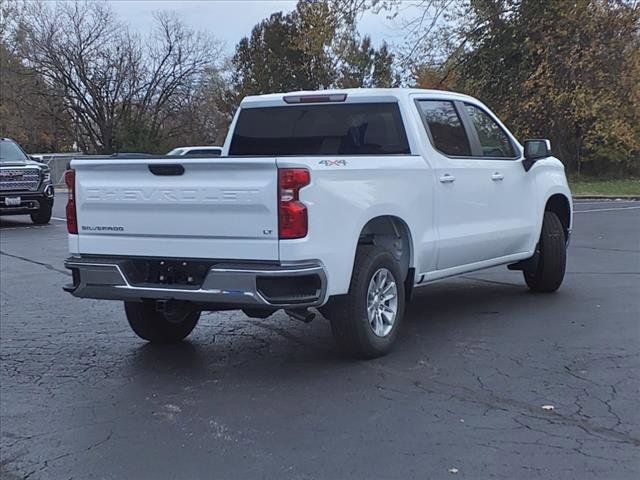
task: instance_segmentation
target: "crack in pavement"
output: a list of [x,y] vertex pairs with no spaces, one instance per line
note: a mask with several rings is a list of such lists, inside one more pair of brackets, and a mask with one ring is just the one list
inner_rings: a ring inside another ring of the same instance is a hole
[[109,432],[106,438],[93,443],[87,447],[75,452],[68,452],[64,453],[52,458],[46,459],[42,462],[42,466],[33,470],[29,472],[24,476],[24,480],[28,479],[32,475],[36,473],[44,470],[48,467],[50,462],[54,462],[63,458],[82,453],[88,452],[95,448],[100,446],[108,442],[112,438],[113,434],[113,430]]
[[311,341],[308,341],[294,335],[288,331],[275,325],[268,323],[252,319],[248,319],[247,322],[255,326],[260,328],[265,329],[278,335],[291,342],[303,347],[312,348],[316,350],[325,352],[331,350],[318,345]]
[[[544,421],[552,425],[571,426],[581,429],[586,433],[602,440],[630,444],[640,448],[640,439],[628,434],[617,431],[611,428],[596,425],[587,420],[574,418],[554,412],[548,416],[540,416],[539,407],[535,407],[526,402],[499,395],[489,388],[477,377],[481,393],[477,390],[463,385],[452,384],[438,380],[432,379],[433,384],[446,388],[446,392],[453,398],[463,402],[470,402],[485,406],[489,409],[498,410],[516,414],[524,417]],[[380,372],[388,373],[408,381],[421,391],[434,394],[442,393],[423,385],[421,381],[394,368],[373,364],[369,362],[363,362],[363,365]]]
[[522,286],[523,285],[514,283],[508,282],[497,281],[484,279],[479,278],[466,275],[461,275],[460,278],[462,278],[478,282],[498,285],[515,287],[522,288]]
[[0,255],[2,255],[36,265],[42,266],[49,270],[66,275],[67,276],[71,276],[71,274],[65,270],[59,269],[48,263],[41,262],[24,257],[17,255],[11,254],[0,250]]

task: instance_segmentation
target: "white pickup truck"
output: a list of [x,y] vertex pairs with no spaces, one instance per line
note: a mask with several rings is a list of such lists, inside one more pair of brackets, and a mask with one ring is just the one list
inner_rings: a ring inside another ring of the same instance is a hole
[[523,271],[526,284],[535,292],[556,291],[564,278],[567,245],[572,227],[572,202],[562,163],[552,156],[547,140],[528,140],[522,146],[488,108],[476,99],[452,92],[410,89],[359,89],[264,95],[244,98],[235,116],[220,157],[95,158],[74,160],[66,176],[69,194],[67,209],[70,257],[66,262],[74,281],[64,289],[78,297],[123,300],[128,321],[137,335],[151,342],[179,342],[193,330],[202,311],[241,309],[250,317],[265,318],[281,308],[296,319],[310,320],[316,307],[329,320],[337,343],[351,355],[371,358],[388,352],[398,334],[406,305],[415,289],[440,279],[499,265]]

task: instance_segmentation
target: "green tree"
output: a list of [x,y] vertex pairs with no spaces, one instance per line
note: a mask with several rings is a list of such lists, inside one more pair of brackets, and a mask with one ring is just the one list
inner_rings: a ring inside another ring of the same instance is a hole
[[359,41],[351,35],[346,41],[341,56],[336,83],[339,88],[376,87],[391,87],[398,83],[394,74],[393,67],[394,56],[389,50],[385,42],[378,50],[373,47],[369,36],[365,36]]
[[[239,96],[302,89],[313,89],[326,88],[331,84],[334,74],[327,49],[335,30],[329,25],[318,26],[308,33],[308,38],[306,42],[303,27],[305,18],[298,11],[284,16],[281,12],[274,14],[254,27],[250,36],[242,39],[237,46],[232,62],[235,68],[234,81]],[[308,13],[310,8],[305,6],[304,11]]]
[[378,50],[374,52],[372,79],[371,86],[376,87],[384,87],[386,88],[400,85],[400,79],[398,74],[394,70],[394,54],[390,52],[385,41]]
[[[449,10],[438,28],[430,24],[421,38],[426,42],[422,48],[430,46],[440,61],[414,68],[418,85],[459,90],[480,98],[493,108],[520,137],[546,137],[552,140],[554,151],[573,172],[591,174],[640,173],[640,108],[639,104],[640,4],[620,0],[580,0],[573,2],[558,0],[474,0],[457,2],[455,9]],[[445,26],[449,34],[442,33]]]
[[314,90],[335,87],[380,87],[393,85],[396,79],[393,69],[394,56],[384,43],[378,50],[374,48],[369,37],[360,38],[355,27],[356,17],[365,3],[359,2],[353,4],[339,0],[319,0],[307,1],[301,0],[290,14],[276,13],[254,27],[250,36],[242,39],[237,46],[232,62],[234,68],[233,81],[235,93],[229,104],[232,109],[241,98],[247,95],[298,90]]

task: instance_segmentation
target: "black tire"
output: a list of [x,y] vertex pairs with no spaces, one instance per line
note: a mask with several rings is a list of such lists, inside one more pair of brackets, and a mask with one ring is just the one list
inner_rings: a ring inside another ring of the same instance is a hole
[[49,223],[52,215],[52,206],[49,204],[44,204],[40,206],[39,210],[30,214],[31,219],[34,224],[38,224],[40,225]]
[[153,343],[176,343],[181,341],[188,336],[197,324],[200,316],[200,311],[182,311],[173,313],[170,315],[157,311],[153,302],[124,302],[126,315],[130,326],[136,335],[143,339]]
[[[329,318],[333,335],[338,345],[347,355],[359,358],[374,358],[384,355],[390,351],[397,336],[404,313],[405,303],[404,283],[398,263],[390,252],[380,247],[368,245],[360,245],[357,250],[355,262],[348,295],[332,298],[328,304],[322,309],[322,313]],[[393,275],[397,296],[397,305],[396,316],[390,331],[383,336],[376,335],[369,321],[367,313],[367,298],[369,285],[372,278],[382,267]]]
[[548,293],[556,291],[562,283],[564,277],[566,266],[566,240],[563,227],[559,219],[555,213],[549,211],[545,211],[543,221],[541,234],[538,246],[539,252],[538,261],[535,269],[529,270],[524,270],[524,279],[531,291],[542,293]]

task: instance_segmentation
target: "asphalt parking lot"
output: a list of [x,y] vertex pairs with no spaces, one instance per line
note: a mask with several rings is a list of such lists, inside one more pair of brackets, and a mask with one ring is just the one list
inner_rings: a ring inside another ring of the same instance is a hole
[[239,313],[206,313],[187,343],[169,348],[149,346],[129,331],[121,303],[75,299],[60,289],[70,279],[63,265],[67,247],[63,195],[58,195],[51,225],[33,227],[26,216],[1,218],[0,428],[0,477],[10,479],[162,479],[167,478],[390,479],[489,478],[640,479],[640,202],[577,202],[567,277],[558,294],[530,295],[519,273],[498,268],[424,287],[410,306],[398,346],[388,357],[367,362],[344,359],[335,350],[327,322],[322,317],[307,325],[279,313],[265,320],[250,319]]

